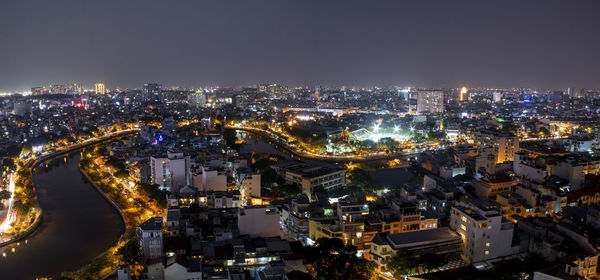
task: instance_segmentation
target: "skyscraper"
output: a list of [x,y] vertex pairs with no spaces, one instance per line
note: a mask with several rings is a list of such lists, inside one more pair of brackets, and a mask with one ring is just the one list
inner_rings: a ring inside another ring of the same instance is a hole
[[465,87],[463,87],[460,92],[459,99],[459,101],[465,102],[463,101],[469,101],[470,99],[470,93],[469,93],[467,88]]
[[102,83],[96,83],[95,86],[95,93],[98,94],[105,94],[106,92],[105,85]]
[[144,84],[143,91],[143,93],[144,99],[149,100],[160,101],[161,99],[160,95],[162,92],[162,87],[160,84],[154,83],[146,83],[148,84]]
[[188,95],[188,104],[192,107],[197,108],[201,108],[206,106],[207,99],[206,94],[201,90],[199,90],[194,92],[190,92]]
[[493,99],[494,103],[498,103],[502,102],[502,92],[497,91],[493,93]]
[[439,90],[419,90],[417,98],[417,114],[430,113],[444,113],[444,95],[443,91]]

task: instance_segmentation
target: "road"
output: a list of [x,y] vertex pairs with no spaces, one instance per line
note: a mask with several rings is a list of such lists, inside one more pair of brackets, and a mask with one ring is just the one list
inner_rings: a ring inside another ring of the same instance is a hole
[[[272,143],[281,148],[298,157],[306,159],[313,159],[331,162],[360,162],[392,159],[417,155],[421,152],[425,151],[425,149],[414,152],[388,153],[384,152],[370,153],[358,155],[333,155],[316,153],[303,149],[298,146],[294,145],[293,146],[281,140],[279,136],[269,131],[257,128],[245,126],[234,126],[226,125],[225,129],[232,129],[250,132],[269,138]],[[449,148],[448,146],[443,148],[439,148],[438,150]]]
[[[64,147],[60,147],[55,151],[43,153],[33,158],[28,159],[26,166],[30,169],[33,176],[33,170],[38,164],[58,156],[92,145],[111,139],[136,132],[138,130],[132,129],[127,129],[114,132],[98,137],[88,139],[81,142]],[[9,183],[9,190],[12,195],[8,202],[7,212],[6,216],[0,226],[0,234],[11,228],[11,224],[18,219],[17,218],[16,214],[13,210],[16,174],[12,174]]]
[[9,199],[7,204],[8,204],[6,216],[3,221],[0,225],[0,233],[2,233],[11,228],[11,224],[16,221],[16,213],[13,212],[14,197],[15,187],[15,174],[11,174],[10,177],[9,182],[9,186],[8,190],[11,194],[11,198]]

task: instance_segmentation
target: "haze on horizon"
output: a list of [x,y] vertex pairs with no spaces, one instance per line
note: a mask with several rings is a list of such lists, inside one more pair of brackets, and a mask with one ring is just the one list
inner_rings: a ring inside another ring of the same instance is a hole
[[10,0],[0,2],[0,90],[22,90],[42,84],[79,82],[89,87],[95,82],[103,82],[110,88],[140,87],[143,83],[151,82],[192,87],[216,85],[231,86],[265,83],[282,83],[292,85],[409,85],[427,87],[454,87],[461,86],[562,88],[571,87],[600,88],[600,16],[600,1],[518,0],[491,1],[473,0],[439,1],[424,0],[418,1],[320,1],[316,0],[288,1],[267,0],[181,1],[138,0],[126,1],[109,0],[97,1],[55,0],[51,1]]

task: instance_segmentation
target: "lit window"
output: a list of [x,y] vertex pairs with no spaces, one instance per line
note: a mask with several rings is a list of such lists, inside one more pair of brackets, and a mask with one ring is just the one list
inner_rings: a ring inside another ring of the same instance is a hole
[[488,241],[486,244],[486,247],[490,247],[490,243]]
[[466,231],[466,226],[465,225],[461,225],[461,229],[465,231]]
[[465,216],[462,216],[461,219],[463,222],[466,222],[467,220]]
[[489,251],[487,249],[485,252],[485,255],[489,255]]

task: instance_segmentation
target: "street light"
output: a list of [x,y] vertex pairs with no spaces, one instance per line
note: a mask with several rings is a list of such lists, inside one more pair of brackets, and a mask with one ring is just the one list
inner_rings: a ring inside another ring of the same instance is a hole
[[376,133],[379,129],[379,123],[378,125],[377,123],[373,125],[373,129]]

